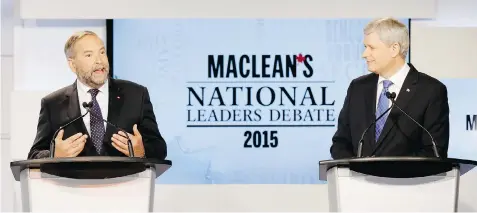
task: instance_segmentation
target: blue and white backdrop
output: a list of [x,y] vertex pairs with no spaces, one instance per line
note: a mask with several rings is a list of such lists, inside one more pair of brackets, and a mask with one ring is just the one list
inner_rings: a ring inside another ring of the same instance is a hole
[[[337,120],[350,80],[368,72],[361,56],[363,49],[363,29],[370,19],[287,19],[283,20],[253,19],[147,19],[135,20],[121,19],[114,21],[114,74],[116,78],[131,80],[148,87],[160,129],[168,145],[168,159],[173,160],[173,167],[159,179],[157,183],[198,184],[297,184],[318,183],[318,161],[330,158],[329,149]],[[464,115],[452,114],[451,150],[459,150],[458,157],[475,159],[471,153],[476,153],[477,147],[460,147],[459,140],[474,140],[466,128],[475,128],[471,118],[467,123],[465,113],[470,111],[462,94],[463,85],[476,85],[475,79],[458,80],[442,79],[448,86],[452,113],[458,112]],[[402,19],[403,23],[408,24],[408,19]]]

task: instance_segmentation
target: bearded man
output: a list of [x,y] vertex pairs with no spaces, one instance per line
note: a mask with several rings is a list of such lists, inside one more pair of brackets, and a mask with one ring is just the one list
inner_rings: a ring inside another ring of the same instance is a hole
[[[64,50],[71,71],[76,74],[77,78],[73,84],[58,90],[42,98],[37,129],[36,137],[28,155],[28,159],[46,158],[51,156],[57,158],[83,156],[129,156],[127,133],[132,144],[134,157],[164,159],[168,156],[166,144],[159,131],[147,88],[141,85],[128,81],[109,78],[109,63],[104,43],[94,32],[88,31],[74,33],[67,41]],[[85,114],[89,110],[88,114],[70,124],[67,124]],[[50,152],[50,144],[54,144],[54,154]],[[108,125],[106,121],[114,125]]]

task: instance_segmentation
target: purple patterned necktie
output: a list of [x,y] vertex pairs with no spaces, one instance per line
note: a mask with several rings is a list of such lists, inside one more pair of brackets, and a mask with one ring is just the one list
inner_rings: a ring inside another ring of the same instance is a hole
[[93,104],[90,113],[95,115],[90,115],[91,138],[94,145],[98,154],[102,153],[101,152],[105,130],[103,122],[102,113],[99,105],[97,101],[96,97],[100,90],[96,89],[90,89],[89,92],[91,93],[92,97],[92,102]]
[[[383,89],[379,97],[379,100],[376,112],[376,119],[380,116],[386,111],[389,106],[389,101],[390,101],[386,96],[386,92],[388,92],[388,88],[393,84],[392,82],[388,80],[384,80],[383,83]],[[379,119],[376,123],[375,140],[375,142],[377,142],[384,126],[389,113],[385,113],[387,114],[385,115]]]

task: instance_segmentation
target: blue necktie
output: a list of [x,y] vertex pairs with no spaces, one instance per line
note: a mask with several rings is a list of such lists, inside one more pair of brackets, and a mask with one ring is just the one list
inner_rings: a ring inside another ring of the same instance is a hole
[[92,102],[93,104],[90,113],[95,115],[90,115],[91,138],[94,145],[98,154],[100,154],[103,143],[103,140],[105,132],[101,110],[96,98],[97,94],[99,93],[99,89],[90,89],[89,92],[91,93],[92,97]]
[[[376,112],[376,118],[377,118],[385,112],[389,106],[389,104],[390,100],[386,97],[386,91],[387,93],[389,87],[393,84],[392,82],[388,80],[384,80],[383,83],[383,89],[379,97],[379,100]],[[384,126],[389,113],[385,113],[387,114],[385,115],[379,119],[376,123],[375,140],[377,142]]]

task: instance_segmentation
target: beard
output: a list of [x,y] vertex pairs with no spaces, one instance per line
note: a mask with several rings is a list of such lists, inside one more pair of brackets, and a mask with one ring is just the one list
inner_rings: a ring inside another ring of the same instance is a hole
[[[109,66],[103,66],[105,65],[102,66],[94,67],[90,69],[86,70],[81,70],[78,74],[79,79],[84,83],[89,86],[94,88],[98,88],[102,86],[106,81],[108,79],[109,71]],[[100,71],[95,71],[97,70],[102,70]]]

